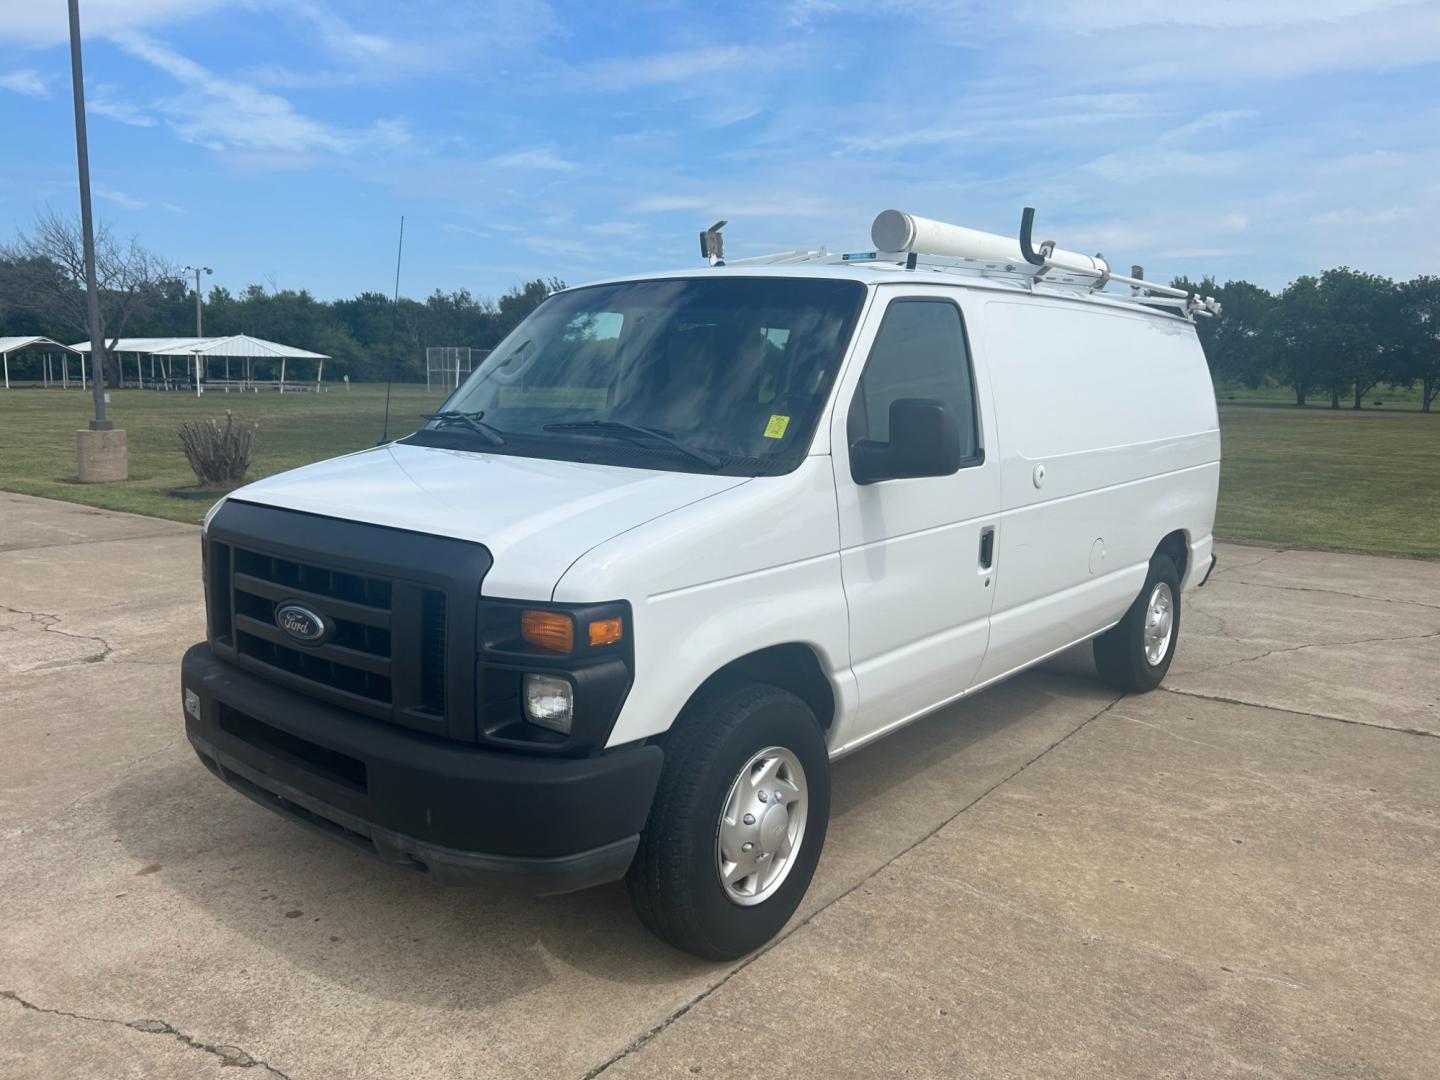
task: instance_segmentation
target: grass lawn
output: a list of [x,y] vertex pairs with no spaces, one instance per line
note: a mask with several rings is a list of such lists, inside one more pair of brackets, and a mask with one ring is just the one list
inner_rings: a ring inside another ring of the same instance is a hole
[[[0,390],[0,489],[189,522],[199,522],[211,503],[174,498],[170,490],[197,484],[182,452],[176,431],[182,420],[235,413],[237,420],[258,422],[259,428],[250,479],[259,478],[321,459],[373,446],[381,433],[385,386],[368,384],[316,393],[205,394],[200,400],[186,393],[139,390],[112,390],[108,416],[127,432],[131,479],[125,483],[80,485],[75,480],[75,431],[93,415],[90,393],[34,389]],[[444,397],[410,385],[396,385],[391,399],[391,435],[410,433],[421,424],[420,414],[435,409]]]
[[1359,411],[1221,402],[1222,476],[1215,533],[1227,539],[1261,541],[1281,545],[1440,558],[1440,414],[1380,409]]
[[[1352,411],[1313,407],[1303,410],[1256,398],[1220,403],[1224,462],[1216,533],[1225,538],[1298,546],[1440,558],[1440,414],[1424,415],[1387,397],[1387,408]],[[384,386],[359,385],[323,393],[193,396],[137,390],[112,392],[111,415],[128,433],[132,479],[122,484],[80,485],[74,482],[75,432],[89,418],[90,396],[77,391],[0,390],[0,489],[198,523],[209,503],[178,500],[169,491],[195,483],[174,432],[181,419],[233,412],[260,425],[252,477],[268,475],[315,460],[372,446],[380,433]],[[391,435],[415,429],[421,413],[436,407],[441,397],[409,385],[394,387]]]

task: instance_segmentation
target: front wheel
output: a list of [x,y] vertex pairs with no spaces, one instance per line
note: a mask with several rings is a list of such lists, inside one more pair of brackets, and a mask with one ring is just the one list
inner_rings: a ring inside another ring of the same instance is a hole
[[649,821],[626,880],[633,907],[648,929],[674,946],[708,959],[727,960],[747,954],[771,939],[794,913],[815,871],[829,822],[829,757],[818,722],[808,707],[790,692],[767,684],[749,683],[705,690],[684,710],[666,746],[665,764]]
[[1170,556],[1156,554],[1152,559],[1145,584],[1121,622],[1094,640],[1093,651],[1096,665],[1102,680],[1114,689],[1124,692],[1146,692],[1158,686],[1168,671],[1178,642],[1180,627],[1180,582],[1178,572]]

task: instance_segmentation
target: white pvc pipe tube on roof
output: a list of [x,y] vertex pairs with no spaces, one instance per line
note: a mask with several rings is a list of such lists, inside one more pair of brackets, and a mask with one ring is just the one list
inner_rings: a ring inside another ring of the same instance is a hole
[[[1007,263],[1023,266],[1027,264],[1017,239],[938,221],[891,209],[879,213],[872,226],[872,241],[879,250],[916,253]],[[1047,265],[1058,270],[1087,274],[1105,275],[1109,268],[1103,259],[1056,248],[1047,259]]]

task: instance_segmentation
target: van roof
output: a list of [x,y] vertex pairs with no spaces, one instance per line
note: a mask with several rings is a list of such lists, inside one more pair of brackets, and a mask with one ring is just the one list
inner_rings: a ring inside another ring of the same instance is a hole
[[601,279],[570,288],[662,279],[714,277],[718,276],[829,279],[857,281],[869,287],[885,285],[934,286],[1002,293],[1092,304],[1111,309],[1140,313],[1187,323],[1191,321],[1176,311],[1137,302],[1137,298],[1093,290],[1087,282],[1052,281],[1002,272],[961,272],[924,265],[909,270],[892,262],[858,261],[788,264],[713,265]]

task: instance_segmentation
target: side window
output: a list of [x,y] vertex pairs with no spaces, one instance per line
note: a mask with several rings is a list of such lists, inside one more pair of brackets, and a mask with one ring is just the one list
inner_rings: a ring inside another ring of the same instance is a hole
[[848,435],[851,443],[864,439],[889,442],[889,407],[894,400],[908,398],[935,399],[949,407],[959,427],[962,457],[975,458],[979,446],[971,367],[959,308],[948,300],[895,300],[888,307],[870,353],[848,417]]

